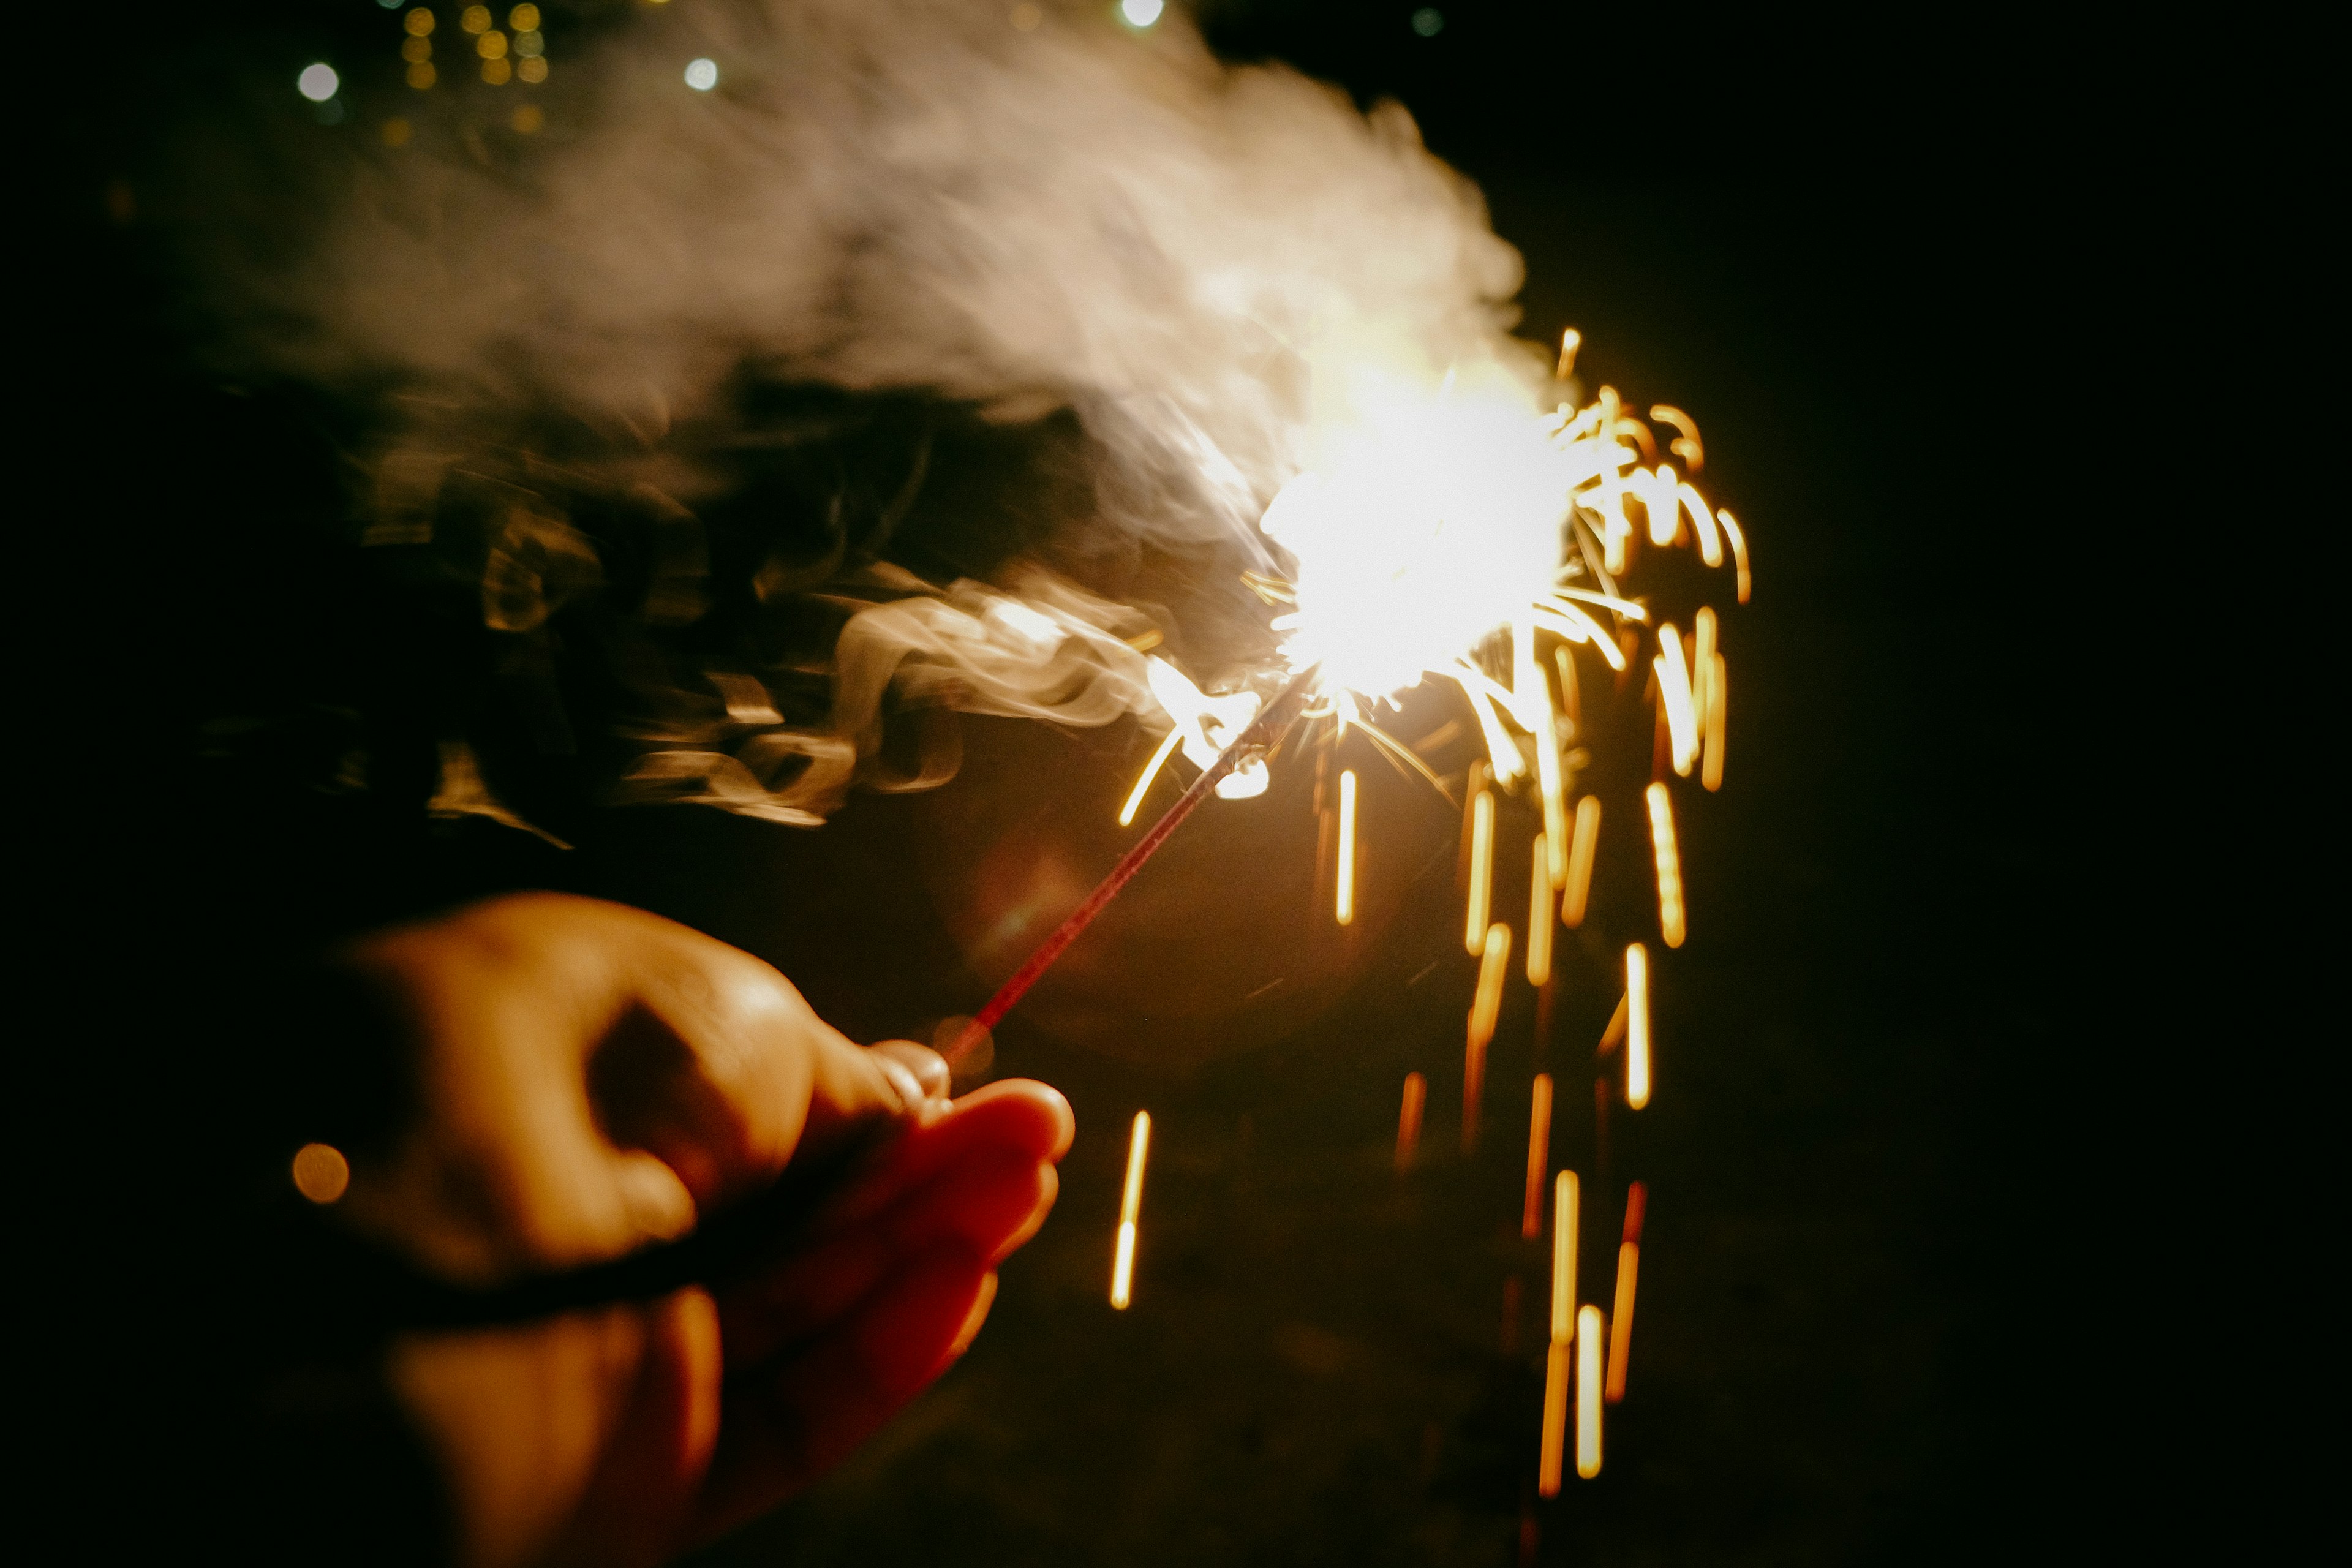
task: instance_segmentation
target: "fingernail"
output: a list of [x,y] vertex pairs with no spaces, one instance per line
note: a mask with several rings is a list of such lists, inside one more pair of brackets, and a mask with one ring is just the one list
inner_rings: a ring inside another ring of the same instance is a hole
[[979,1291],[964,1322],[959,1330],[950,1352],[950,1358],[962,1355],[980,1331],[984,1323],[997,1291],[999,1276],[992,1270],[982,1276]]
[[941,1098],[948,1093],[950,1079],[950,1069],[943,1058],[929,1048],[908,1041],[887,1041],[871,1047],[877,1055],[905,1069],[919,1086],[919,1098]]

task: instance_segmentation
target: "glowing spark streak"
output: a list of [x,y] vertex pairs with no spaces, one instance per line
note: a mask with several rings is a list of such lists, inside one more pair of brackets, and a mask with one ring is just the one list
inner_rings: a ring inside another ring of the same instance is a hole
[[1530,984],[1540,988],[1551,979],[1552,959],[1551,882],[1549,876],[1552,858],[1545,835],[1538,834],[1534,839],[1530,879],[1529,933],[1526,971]]
[[1561,922],[1571,929],[1580,926],[1587,910],[1601,810],[1600,798],[1588,794],[1578,801],[1561,907]]
[[1500,716],[1511,707],[1511,694],[1473,668],[1464,664],[1448,672],[1460,684],[1481,724],[1496,781],[1507,785],[1525,773],[1517,747],[1502,727]]
[[1136,783],[1118,816],[1118,825],[1124,828],[1131,824],[1152,783],[1171,753],[1183,739],[1182,726],[1172,726]]
[[1561,1488],[1567,1420],[1571,1346],[1555,1340],[1548,1350],[1541,1453],[1539,1463],[1538,1493],[1545,1498],[1557,1497]]
[[1704,448],[1696,424],[1686,413],[1672,405],[1659,405],[1652,406],[1650,415],[1653,419],[1673,426],[1678,432],[1678,437],[1670,444],[1670,450],[1683,458],[1691,472],[1700,471],[1704,466]]
[[1463,1111],[1463,1142],[1465,1152],[1475,1149],[1486,1052],[1496,1029],[1512,943],[1510,927],[1497,921],[1486,933],[1476,992],[1467,1022]]
[[1353,770],[1343,770],[1339,783],[1339,809],[1336,908],[1337,923],[1343,926],[1351,923],[1354,912],[1356,857],[1357,776]]
[[1568,1342],[1576,1333],[1575,1293],[1580,1202],[1580,1182],[1574,1172],[1563,1170],[1555,1176],[1550,1332],[1554,1342]]
[[1738,604],[1748,603],[1750,585],[1750,577],[1748,559],[1743,533],[1733,516],[1727,510],[1717,510],[1717,518],[1731,545],[1736,572],[1737,597]]
[[1542,1226],[1543,1177],[1549,1163],[1549,1138],[1553,1099],[1553,1081],[1548,1074],[1537,1074],[1533,1081],[1533,1094],[1523,1209],[1522,1237],[1531,1239],[1540,1237]]
[[1604,1057],[1623,1043],[1628,1028],[1629,1006],[1629,995],[1621,994],[1621,999],[1613,1012],[1596,1049],[1596,1057]]
[[1601,1469],[1601,1315],[1598,1307],[1589,1305],[1580,1309],[1577,1352],[1577,1472],[1580,1479],[1593,1479]]
[[1573,740],[1580,727],[1580,696],[1574,672],[1573,662],[1566,647],[1555,649],[1555,663],[1559,674],[1563,713],[1569,725],[1569,738]]
[[1660,908],[1662,938],[1669,948],[1680,948],[1685,938],[1685,906],[1675,829],[1666,786],[1662,783],[1653,783],[1645,792],[1651,825]]
[[1625,1089],[1626,1105],[1634,1110],[1644,1108],[1650,1097],[1652,1046],[1647,952],[1643,943],[1629,944],[1625,957],[1627,1015],[1627,1048]]
[[[1548,700],[1538,713],[1536,739],[1545,829],[1536,841],[1542,851],[1536,874],[1537,925],[1549,928],[1549,897],[1565,879],[1567,852],[1564,783],[1553,716]],[[1548,975],[1549,945],[1548,933],[1543,943]],[[1531,944],[1530,960],[1532,964],[1534,949]]]
[[1660,464],[1650,479],[1643,497],[1649,521],[1649,538],[1654,546],[1671,546],[1679,532],[1681,500],[1678,478],[1671,464]]
[[1674,767],[1678,774],[1687,774],[1696,756],[1698,743],[1689,671],[1680,636],[1670,622],[1659,627],[1659,653],[1654,662],[1663,711],[1668,727]]
[[1491,901],[1491,877],[1494,835],[1494,802],[1492,795],[1482,787],[1471,801],[1472,826],[1469,875],[1470,879],[1465,934],[1466,951],[1475,956],[1481,953],[1488,930]]
[[1608,609],[1633,620],[1647,623],[1648,608],[1636,602],[1622,598],[1614,595],[1565,586],[1554,588],[1550,595],[1536,602],[1540,605],[1564,612],[1570,608],[1566,601],[1574,600]]
[[1638,1268],[1639,1248],[1636,1243],[1625,1240],[1620,1247],[1612,1310],[1609,1327],[1605,1399],[1608,1404],[1621,1403],[1625,1393]]
[[1380,746],[1394,763],[1408,767],[1450,804],[1454,800],[1451,793],[1413,750],[1403,745],[1357,713],[1352,720],[1352,727],[1360,731]]
[[1708,567],[1719,567],[1722,563],[1722,550],[1714,515],[1704,498],[1694,486],[1685,482],[1679,486],[1678,494],[1682,506],[1687,510],[1695,524],[1702,560]]
[[1718,639],[1717,617],[1711,607],[1701,607],[1695,617],[1696,636],[1690,666],[1693,686],[1694,712],[1702,730],[1709,703],[1709,682]]
[[1130,1303],[1133,1258],[1150,1132],[1150,1120],[1148,1111],[1138,1110],[1133,1122],[1109,1302],[1115,1309],[1125,1310]]
[[1708,702],[1704,734],[1701,782],[1706,790],[1713,792],[1720,789],[1724,765],[1727,699],[1726,664],[1722,654],[1718,653],[1712,657],[1708,683]]
[[1416,1154],[1426,1097],[1426,1079],[1416,1070],[1408,1074],[1404,1079],[1401,1107],[1395,1159],[1396,1168],[1401,1173],[1410,1169]]
[[1555,372],[1555,380],[1567,381],[1572,374],[1574,363],[1582,341],[1580,333],[1577,329],[1570,328],[1563,331],[1560,351]]

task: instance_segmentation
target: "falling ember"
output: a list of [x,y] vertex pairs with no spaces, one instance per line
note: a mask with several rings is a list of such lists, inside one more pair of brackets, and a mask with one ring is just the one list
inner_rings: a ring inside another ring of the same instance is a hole
[[1579,1310],[1576,1350],[1577,1415],[1576,1468],[1580,1479],[1596,1478],[1601,1468],[1601,1315],[1598,1307],[1588,1305]]
[[1708,700],[1704,727],[1701,779],[1703,786],[1711,793],[1720,789],[1723,774],[1727,698],[1726,664],[1723,655],[1717,651],[1712,658],[1707,683]]
[[1150,1131],[1150,1119],[1148,1111],[1138,1110],[1133,1122],[1109,1300],[1114,1309],[1125,1310],[1130,1303],[1134,1252]]
[[1703,734],[1709,700],[1714,658],[1718,644],[1718,618],[1711,607],[1701,607],[1695,617],[1695,638],[1690,660],[1695,722]]
[[1612,1311],[1610,1319],[1605,1398],[1608,1404],[1621,1403],[1625,1394],[1639,1259],[1639,1249],[1646,1204],[1645,1184],[1637,1181],[1629,1189],[1623,1234],[1620,1248]]
[[1580,1185],[1576,1173],[1563,1170],[1556,1174],[1553,1205],[1553,1241],[1550,1334],[1555,1342],[1564,1342],[1573,1336],[1576,1326],[1574,1296],[1576,1279]]
[[1748,559],[1743,534],[1732,514],[1727,510],[1717,510],[1717,519],[1731,546],[1735,568],[1737,602],[1744,605],[1749,601],[1750,579]]
[[1182,727],[1177,726],[1171,729],[1139,777],[1118,816],[1118,825],[1123,827],[1130,826],[1157,775],[1184,736]]
[[1534,1079],[1522,1222],[1522,1237],[1530,1240],[1540,1237],[1542,1225],[1543,1178],[1549,1163],[1549,1143],[1554,1085],[1549,1074],[1537,1074]]
[[1647,1104],[1651,1089],[1651,1027],[1647,951],[1641,942],[1629,944],[1625,957],[1627,1037],[1627,1055],[1625,1068],[1625,1101],[1630,1109],[1640,1110]]
[[1548,1347],[1543,1420],[1538,1490],[1545,1498],[1557,1497],[1561,1489],[1570,1395],[1570,1378],[1572,1345],[1565,1341],[1553,1340]]
[[1352,923],[1355,908],[1356,831],[1358,779],[1354,770],[1343,770],[1339,782],[1339,840],[1337,868],[1336,919],[1342,927]]
[[1580,926],[1586,915],[1602,807],[1597,796],[1587,795],[1578,801],[1573,829],[1573,841],[1569,859],[1560,915],[1561,922],[1571,929]]
[[1664,782],[1654,782],[1647,787],[1646,795],[1653,840],[1659,900],[1661,931],[1666,947],[1680,948],[1685,938],[1684,898],[1677,846],[1668,792]]
[[1496,1026],[1504,984],[1512,946],[1512,934],[1508,926],[1498,922],[1489,928],[1484,942],[1477,988],[1467,1023],[1463,1112],[1463,1143],[1465,1152],[1475,1149],[1477,1141],[1478,1110],[1482,1098],[1486,1055]]
[[1658,629],[1659,654],[1653,662],[1660,696],[1661,711],[1667,730],[1675,773],[1687,775],[1696,756],[1698,742],[1690,673],[1680,637],[1670,622]]
[[1546,836],[1538,833],[1534,841],[1531,870],[1529,927],[1526,972],[1528,984],[1540,988],[1551,979],[1552,957],[1551,882],[1549,873],[1550,860]]
[[1465,949],[1473,955],[1480,955],[1489,925],[1494,836],[1494,800],[1491,793],[1482,788],[1476,791],[1471,801],[1472,818],[1468,898],[1465,931]]
[[1630,1000],[1630,994],[1622,995],[1604,1030],[1596,1050],[1596,1056],[1604,1057],[1623,1043],[1627,1032]]
[[1416,1156],[1426,1097],[1426,1079],[1422,1073],[1416,1071],[1407,1074],[1403,1084],[1395,1155],[1396,1169],[1401,1173],[1409,1170]]
[[1571,376],[1577,355],[1581,344],[1581,335],[1578,330],[1571,327],[1563,331],[1560,350],[1554,374],[1556,379],[1564,383]]

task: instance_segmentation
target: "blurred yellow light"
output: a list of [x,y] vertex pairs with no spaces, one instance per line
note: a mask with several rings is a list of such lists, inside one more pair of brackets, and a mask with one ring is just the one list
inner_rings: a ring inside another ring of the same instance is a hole
[[1652,1047],[1647,954],[1644,945],[1638,942],[1628,945],[1625,955],[1627,1038],[1625,1100],[1630,1109],[1640,1110],[1645,1106],[1651,1094],[1651,1064]]
[[409,11],[404,19],[404,26],[407,33],[414,37],[427,37],[435,30],[436,17],[430,9],[420,6]]
[[509,12],[509,20],[510,26],[517,32],[537,31],[541,24],[541,12],[537,5],[525,3],[514,6]]
[[379,132],[385,146],[395,148],[404,146],[411,139],[413,132],[410,123],[403,118],[394,118],[384,121]]
[[1629,1240],[1620,1246],[1613,1309],[1609,1324],[1607,1370],[1604,1394],[1607,1404],[1622,1403],[1626,1386],[1640,1247]]
[[1560,913],[1561,923],[1572,928],[1580,927],[1587,911],[1601,808],[1599,797],[1588,795],[1578,801]]
[[1357,775],[1353,770],[1343,770],[1339,783],[1339,809],[1336,908],[1336,921],[1342,926],[1351,923],[1355,906]]
[[1409,1169],[1414,1159],[1423,1121],[1426,1095],[1426,1079],[1421,1072],[1409,1072],[1403,1084],[1395,1159],[1396,1168],[1400,1173]]
[[1553,1340],[1548,1352],[1538,1493],[1545,1498],[1558,1497],[1562,1486],[1572,1346],[1568,1341]]
[[478,37],[476,47],[478,55],[486,59],[502,59],[509,54],[509,41],[505,34],[496,31],[487,31]]
[[436,68],[430,62],[416,62],[408,66],[404,74],[407,85],[415,89],[426,89],[434,86],[438,77]]
[[404,38],[400,52],[403,59],[410,63],[420,63],[430,59],[432,56],[432,46],[427,39],[421,37]]
[[1593,1479],[1601,1469],[1601,1315],[1597,1306],[1587,1305],[1580,1310],[1577,1347],[1577,1419],[1576,1469],[1580,1479]]
[[517,107],[510,118],[511,127],[518,134],[532,135],[543,128],[544,121],[543,112],[537,104],[525,103]]
[[1742,605],[1749,602],[1750,576],[1748,560],[1743,534],[1732,514],[1727,510],[1717,510],[1717,519],[1731,546],[1736,573],[1737,601]]
[[517,74],[523,82],[533,84],[543,82],[548,77],[548,64],[543,58],[533,57],[522,59],[517,66]]
[[1677,846],[1667,788],[1663,783],[1652,783],[1645,793],[1652,828],[1663,940],[1669,948],[1679,948],[1685,938],[1684,896]]
[[494,86],[504,85],[511,79],[513,73],[511,65],[503,58],[484,59],[481,65],[481,78],[487,83]]
[[1673,764],[1677,774],[1687,774],[1697,752],[1697,734],[1690,673],[1680,637],[1672,623],[1664,623],[1658,630],[1659,653],[1653,662],[1662,710],[1667,725]]
[[1043,24],[1044,15],[1040,6],[1025,1],[1012,7],[1010,15],[1011,25],[1016,30],[1025,32],[1034,30]]
[[1555,380],[1567,381],[1572,374],[1576,358],[1581,343],[1581,333],[1576,329],[1571,327],[1563,331],[1560,350],[1555,371]]
[[351,1173],[345,1156],[331,1145],[313,1142],[301,1147],[292,1159],[290,1172],[292,1182],[301,1195],[312,1203],[322,1205],[336,1203],[348,1189]]
[[1534,839],[1531,869],[1529,926],[1526,974],[1530,984],[1540,988],[1551,979],[1552,952],[1551,884],[1549,875],[1551,857],[1546,836],[1538,833]]
[[1554,1342],[1565,1342],[1573,1337],[1577,1329],[1574,1296],[1576,1284],[1580,1184],[1575,1172],[1563,1170],[1555,1176],[1553,1209],[1552,1295],[1549,1331]]
[[1465,914],[1465,938],[1466,951],[1475,956],[1480,953],[1489,924],[1494,832],[1494,804],[1491,793],[1480,788],[1471,800],[1472,822],[1468,898]]
[[1532,1240],[1541,1235],[1543,1210],[1543,1177],[1549,1163],[1549,1137],[1553,1098],[1553,1082],[1549,1074],[1537,1074],[1533,1080],[1529,1139],[1523,1204],[1522,1237]]
[[1110,1302],[1114,1308],[1123,1310],[1130,1303],[1134,1249],[1150,1142],[1151,1121],[1148,1111],[1138,1110],[1132,1125],[1129,1155],[1122,1197],[1121,1218],[1118,1235]]
[[468,34],[481,34],[490,27],[492,20],[491,12],[488,6],[477,4],[465,7],[460,16],[460,27]]
[[513,53],[525,58],[534,58],[544,54],[544,38],[542,34],[535,30],[525,29],[519,31],[513,37]]
[[1727,676],[1724,657],[1718,652],[1712,656],[1708,683],[1708,701],[1703,737],[1702,785],[1710,792],[1719,790],[1722,781],[1725,753],[1727,700]]

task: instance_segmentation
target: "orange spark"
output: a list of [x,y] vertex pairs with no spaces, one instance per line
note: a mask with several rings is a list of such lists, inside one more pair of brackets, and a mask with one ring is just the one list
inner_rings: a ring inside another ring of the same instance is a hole
[[1395,1165],[1400,1173],[1409,1170],[1416,1155],[1426,1096],[1426,1079],[1421,1072],[1409,1072],[1404,1080],[1397,1137]]
[[1549,877],[1550,856],[1545,835],[1539,834],[1534,838],[1531,871],[1529,928],[1526,973],[1529,984],[1539,987],[1549,983],[1551,976],[1552,956],[1551,883]]
[[1646,1105],[1651,1090],[1651,1025],[1648,986],[1648,957],[1645,947],[1637,942],[1627,946],[1625,958],[1627,1019],[1627,1047],[1625,1097],[1628,1107],[1638,1110]]
[[1115,1258],[1109,1303],[1116,1309],[1125,1310],[1130,1302],[1134,1252],[1150,1131],[1150,1120],[1148,1111],[1138,1110],[1133,1122]]
[[1684,895],[1675,829],[1667,789],[1663,782],[1650,784],[1645,793],[1653,837],[1663,940],[1669,948],[1680,948],[1685,938]]
[[1463,1142],[1465,1152],[1475,1148],[1486,1056],[1497,1023],[1505,977],[1512,946],[1511,929],[1498,921],[1488,929],[1484,942],[1477,988],[1467,1023],[1463,1112]]
[[1549,1138],[1554,1084],[1549,1074],[1537,1074],[1534,1080],[1522,1223],[1522,1237],[1532,1239],[1541,1235],[1543,1180],[1549,1159]]
[[1343,770],[1340,776],[1336,909],[1337,922],[1343,927],[1352,922],[1355,906],[1357,794],[1357,774],[1351,770]]
[[1586,914],[1601,812],[1600,798],[1588,795],[1578,801],[1560,913],[1561,922],[1570,928],[1580,927]]
[[1576,1469],[1580,1479],[1593,1479],[1601,1469],[1601,1315],[1597,1306],[1586,1305],[1578,1313],[1577,1374],[1577,1419]]
[[1470,954],[1480,955],[1489,926],[1494,834],[1494,803],[1492,794],[1481,787],[1471,800],[1472,824],[1468,898],[1465,931],[1465,948]]

